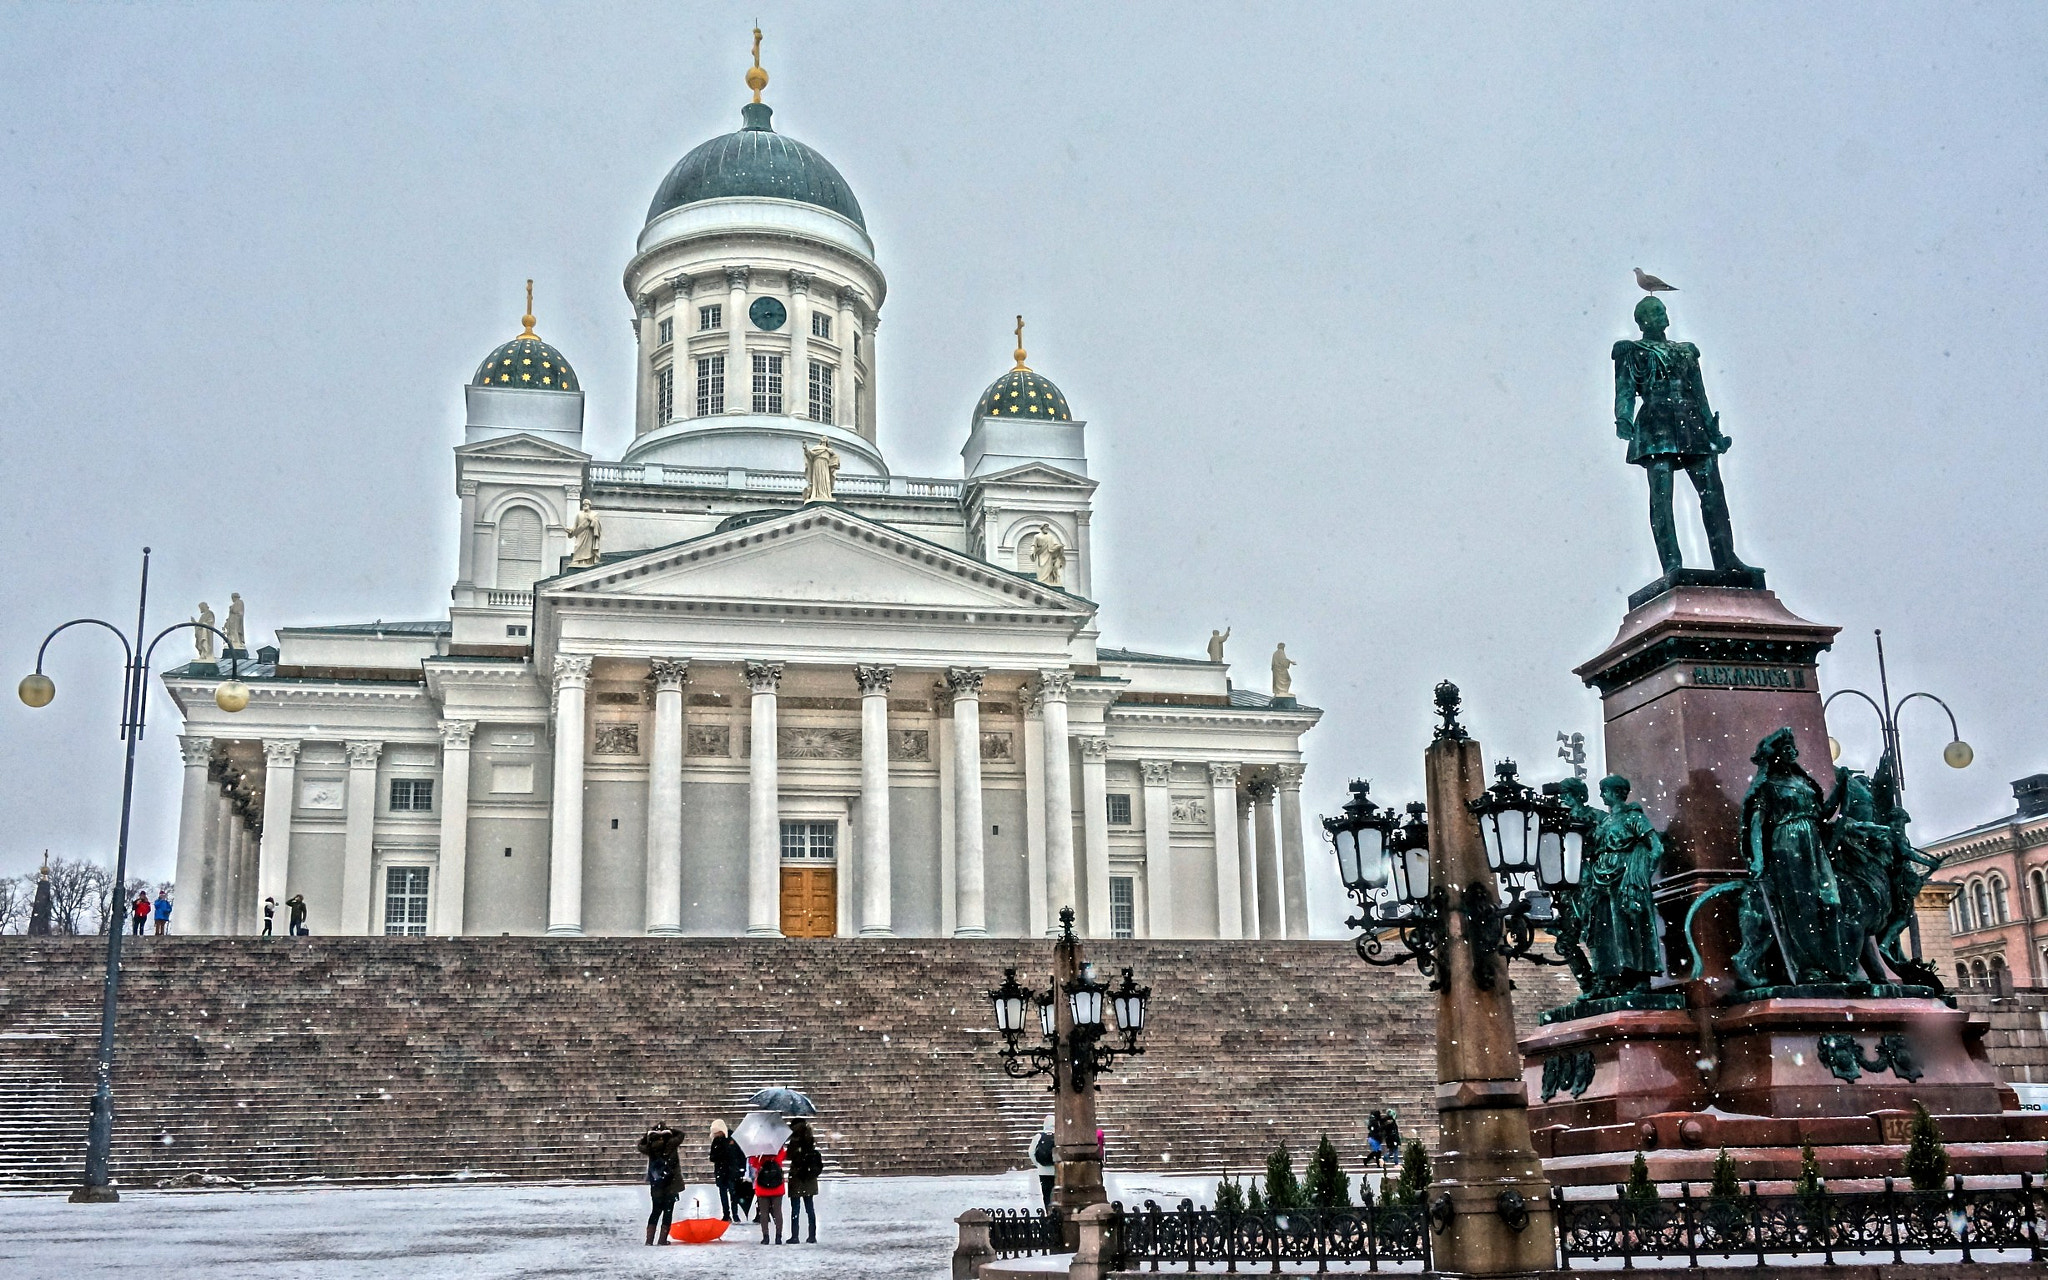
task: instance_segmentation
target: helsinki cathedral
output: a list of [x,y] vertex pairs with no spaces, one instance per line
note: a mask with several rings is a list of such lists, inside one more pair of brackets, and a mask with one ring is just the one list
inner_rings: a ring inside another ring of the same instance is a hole
[[[522,332],[487,355],[463,390],[467,427],[452,454],[460,549],[446,618],[280,628],[276,645],[204,657],[164,677],[183,715],[176,928],[196,933],[255,933],[263,899],[304,896],[314,934],[1042,937],[1070,904],[1088,937],[1227,938],[1307,937],[1300,741],[1318,710],[1233,685],[1218,636],[1202,658],[1106,648],[1098,640],[1086,423],[1022,349],[970,409],[955,476],[915,477],[890,469],[876,408],[877,333],[888,288],[854,191],[831,162],[773,125],[757,44],[739,129],[697,145],[661,179],[623,276],[637,336],[635,438],[616,461],[585,451],[583,385],[571,362],[536,332],[530,292]],[[251,690],[246,710],[221,712],[212,693],[233,673]]]

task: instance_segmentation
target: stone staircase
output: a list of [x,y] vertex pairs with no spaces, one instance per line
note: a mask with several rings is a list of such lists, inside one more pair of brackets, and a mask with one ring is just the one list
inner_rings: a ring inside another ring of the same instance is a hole
[[[815,1100],[828,1168],[869,1175],[993,1172],[1025,1166],[1027,1145],[1052,1101],[1044,1080],[1005,1077],[984,993],[1010,964],[1043,981],[1052,957],[1044,941],[620,939],[150,939],[126,950],[116,1073],[116,1179],[149,1186],[204,1172],[262,1184],[321,1179],[635,1179],[641,1170],[632,1146],[651,1119],[665,1117],[699,1142],[715,1115],[736,1123],[748,1095],[772,1084],[802,1089]],[[1121,942],[1088,944],[1104,973],[1130,964],[1155,991],[1146,1055],[1121,1062],[1098,1096],[1113,1168],[1175,1172],[1254,1169],[1284,1139],[1302,1161],[1325,1130],[1356,1170],[1368,1108],[1397,1106],[1405,1133],[1433,1141],[1434,999],[1412,971],[1367,970],[1343,942]],[[82,1165],[104,952],[96,939],[0,937],[0,1187],[58,1186],[75,1181]],[[1556,971],[1518,972],[1524,1020],[1565,997]]]

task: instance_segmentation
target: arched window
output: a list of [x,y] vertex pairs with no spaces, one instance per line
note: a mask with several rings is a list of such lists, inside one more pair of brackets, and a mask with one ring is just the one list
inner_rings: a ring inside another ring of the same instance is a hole
[[2003,992],[2009,984],[2009,974],[2002,955],[1993,955],[1990,959],[1987,977],[1988,983],[1992,989]]
[[529,507],[511,507],[498,520],[497,571],[496,585],[501,591],[530,591],[541,576],[543,526],[539,514]]
[[2029,872],[2034,895],[2035,913],[2037,917],[2048,918],[2048,876],[2038,867]]
[[2006,882],[2002,877],[1994,873],[1989,879],[1990,893],[1995,923],[2002,925],[2009,922],[2010,916]]
[[1968,967],[1959,961],[1956,965],[1956,974],[1957,984],[1959,988],[1967,989],[1970,984],[1970,976]]
[[1974,908],[1974,927],[1980,929],[1990,927],[1991,921],[1989,899],[1985,883],[1981,879],[1971,882],[1970,890],[1971,898]]
[[1950,899],[1947,906],[1952,936],[1967,929],[1967,920],[1964,910],[1962,895],[1959,893]]
[[1985,964],[1982,960],[1971,961],[1971,985],[1978,988],[1982,988],[1988,985],[1988,976]]

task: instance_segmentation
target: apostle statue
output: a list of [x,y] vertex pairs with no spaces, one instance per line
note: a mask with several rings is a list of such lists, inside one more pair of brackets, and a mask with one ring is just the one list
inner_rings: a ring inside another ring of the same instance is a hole
[[1033,538],[1030,553],[1037,579],[1046,586],[1063,587],[1063,577],[1067,557],[1065,548],[1050,524],[1040,527]]
[[215,661],[215,615],[207,603],[202,601],[198,607],[198,614],[192,621],[199,624],[193,628],[193,635],[196,660],[202,662]]
[[600,520],[594,515],[590,499],[584,496],[576,517],[569,531],[572,544],[571,567],[579,568],[597,565],[602,528]]
[[1224,659],[1224,645],[1230,637],[1231,629],[1227,628],[1220,631],[1212,629],[1211,635],[1207,643],[1207,652],[1208,660],[1212,663],[1222,663]]
[[[1593,996],[1614,996],[1642,990],[1661,969],[1652,887],[1663,861],[1663,841],[1640,803],[1628,800],[1632,783],[1625,777],[1611,774],[1600,782],[1600,793],[1608,811],[1601,815],[1587,838],[1587,861],[1573,907],[1594,981]],[[1584,782],[1569,778],[1578,796],[1584,796]]]
[[804,504],[835,501],[834,488],[841,461],[822,434],[817,443],[804,448],[805,465],[804,469],[805,483],[802,499]]
[[1787,981],[1794,984],[1845,982],[1856,969],[1860,939],[1829,853],[1823,822],[1823,791],[1799,763],[1792,729],[1782,728],[1765,737],[1752,757],[1758,769],[1743,802],[1741,836],[1750,879],[1741,914],[1743,943],[1734,961],[1738,977],[1748,987],[1769,985],[1758,962],[1774,942],[1782,959]]
[[223,628],[226,639],[226,649],[246,653],[244,606],[239,593],[231,593],[231,601]]
[[1299,664],[1287,655],[1284,642],[1277,644],[1271,659],[1271,694],[1275,699],[1290,697],[1292,683],[1291,668]]
[[1748,585],[1761,585],[1761,575],[1738,559],[1717,457],[1731,446],[1705,396],[1698,349],[1692,344],[1667,340],[1668,315],[1663,301],[1650,295],[1638,303],[1633,315],[1643,337],[1616,342],[1611,352],[1615,370],[1615,417],[1617,434],[1628,443],[1627,461],[1648,471],[1652,534],[1662,567],[1667,578],[1684,567],[1673,514],[1674,472],[1683,468],[1696,488],[1715,570],[1755,576]]

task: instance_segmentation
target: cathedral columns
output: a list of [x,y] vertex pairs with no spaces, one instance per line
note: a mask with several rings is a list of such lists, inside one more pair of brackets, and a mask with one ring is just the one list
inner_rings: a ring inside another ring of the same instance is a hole
[[374,827],[377,801],[378,763],[384,743],[373,740],[352,740],[345,743],[349,771],[345,792],[345,814],[343,871],[337,933],[361,937],[378,931],[373,926],[375,896],[373,882]]
[[435,874],[438,881],[431,934],[456,937],[464,931],[471,739],[478,722],[467,720],[443,720],[438,723],[442,745],[439,808],[439,856]]
[[1255,847],[1257,873],[1259,937],[1266,940],[1276,940],[1283,937],[1282,891],[1275,826],[1274,801],[1277,788],[1271,780],[1260,780],[1249,788],[1254,807]]
[[1109,838],[1106,799],[1106,765],[1110,744],[1108,737],[1089,737],[1080,739],[1086,903],[1084,936],[1099,938],[1109,938],[1113,932],[1110,914]]
[[1172,768],[1170,761],[1140,760],[1142,783],[1146,895],[1147,907],[1145,936],[1155,938],[1167,936],[1170,931],[1169,871],[1171,802],[1169,790]]
[[232,861],[234,849],[233,833],[236,819],[223,768],[217,766],[214,771],[216,790],[212,800],[214,813],[209,853],[204,875],[204,910],[205,932],[210,935],[224,935],[230,932],[230,912],[232,900]]
[[784,667],[780,662],[746,662],[745,673],[751,689],[751,745],[747,872],[748,937],[780,937],[780,832],[777,724],[777,692]]
[[204,868],[208,836],[209,798],[207,793],[214,742],[208,737],[182,736],[178,740],[184,764],[183,786],[174,882],[177,895],[172,920],[179,934],[204,933],[202,916]]
[[812,278],[808,273],[792,270],[787,274],[791,300],[789,325],[790,361],[784,377],[784,409],[791,417],[808,418],[808,346],[810,319],[809,290]]
[[1057,930],[1058,911],[1063,907],[1078,906],[1073,839],[1073,809],[1068,709],[1073,674],[1066,671],[1041,671],[1040,675],[1044,744],[1045,855],[1047,864],[1045,933],[1051,937]]
[[674,936],[681,934],[681,902],[683,870],[682,771],[684,752],[684,690],[688,668],[687,660],[653,659],[650,672],[655,685],[654,713],[648,785],[645,927],[649,935]]
[[298,739],[267,740],[263,743],[266,765],[263,813],[255,903],[272,897],[279,903],[285,902],[288,879],[296,762],[301,747]]
[[725,409],[727,413],[743,414],[751,411],[751,370],[746,358],[745,333],[749,268],[742,266],[724,268],[729,291],[725,320],[729,336],[729,350],[725,383]]
[[1239,878],[1240,859],[1236,818],[1238,765],[1212,762],[1208,767],[1212,790],[1211,807],[1215,847],[1214,854],[1216,885],[1217,938],[1227,940],[1240,939],[1243,935],[1242,893]]
[[1308,926],[1303,836],[1301,820],[1300,791],[1305,769],[1300,764],[1282,764],[1275,767],[1279,807],[1280,876],[1283,896],[1285,937],[1292,939],[1308,937]]
[[586,693],[592,657],[561,654],[554,661],[555,718],[553,748],[548,934],[552,936],[578,936],[582,934],[582,893],[585,793]]
[[859,382],[857,370],[856,349],[858,344],[855,305],[855,292],[849,288],[841,288],[837,293],[838,313],[836,339],[840,352],[841,375],[835,402],[833,420],[836,425],[857,430],[856,406]]
[[679,274],[669,281],[672,291],[670,365],[672,377],[672,422],[696,416],[695,376],[694,365],[689,356],[689,339],[695,332],[696,316],[691,305],[693,283],[687,274]]
[[985,673],[977,669],[949,668],[945,676],[953,697],[953,730],[955,799],[956,915],[954,937],[986,937],[985,872],[979,697]]
[[888,696],[895,668],[884,665],[855,665],[854,672],[861,692],[860,893],[858,932],[861,937],[893,937],[888,728]]
[[1237,799],[1240,897],[1243,939],[1256,939],[1260,937],[1256,853],[1252,822],[1253,808],[1252,799],[1248,792]]

